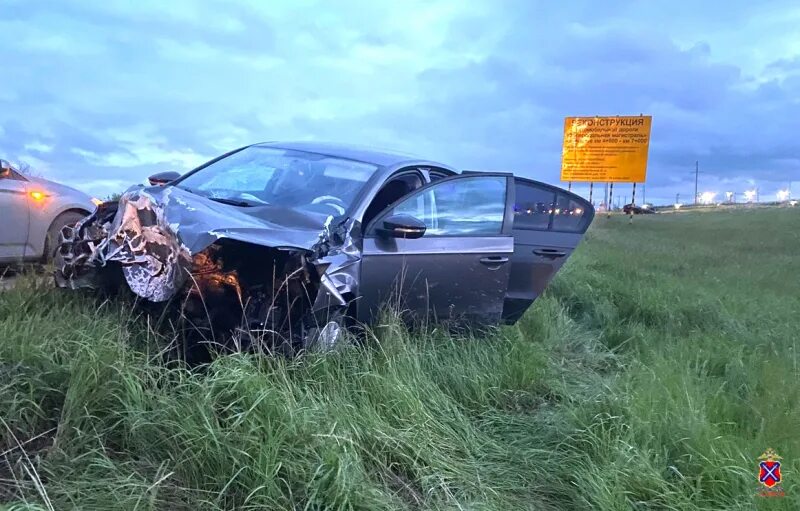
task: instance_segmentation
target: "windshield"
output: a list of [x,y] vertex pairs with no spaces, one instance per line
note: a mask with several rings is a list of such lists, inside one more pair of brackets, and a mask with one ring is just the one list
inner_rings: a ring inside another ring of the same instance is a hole
[[374,165],[307,152],[256,146],[250,146],[213,163],[180,181],[177,186],[216,201],[244,207],[248,206],[275,205],[328,215],[343,214],[364,184],[378,168]]

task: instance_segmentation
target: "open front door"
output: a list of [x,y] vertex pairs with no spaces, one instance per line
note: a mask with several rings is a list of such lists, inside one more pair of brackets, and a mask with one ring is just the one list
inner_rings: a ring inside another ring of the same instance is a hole
[[[473,175],[461,175],[438,180],[404,197],[378,215],[365,229],[361,266],[361,298],[358,303],[359,320],[373,321],[381,303],[390,302],[419,319],[426,319],[466,321],[472,324],[492,324],[500,321],[509,277],[510,259],[514,250],[509,199],[513,194],[512,177],[508,174],[481,173]],[[387,235],[384,228],[389,218],[412,217],[426,226],[422,237],[411,239]]]
[[594,216],[594,208],[588,201],[568,191],[532,180],[516,177],[513,210],[513,225],[514,245],[508,290],[504,302],[502,317],[507,324],[516,322],[546,287],[580,242]]

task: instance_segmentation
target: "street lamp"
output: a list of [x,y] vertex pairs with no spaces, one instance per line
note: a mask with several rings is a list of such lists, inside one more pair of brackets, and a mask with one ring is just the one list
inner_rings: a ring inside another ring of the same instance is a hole
[[717,194],[716,192],[706,191],[708,192],[703,192],[700,196],[700,202],[707,205],[713,203],[715,198]]

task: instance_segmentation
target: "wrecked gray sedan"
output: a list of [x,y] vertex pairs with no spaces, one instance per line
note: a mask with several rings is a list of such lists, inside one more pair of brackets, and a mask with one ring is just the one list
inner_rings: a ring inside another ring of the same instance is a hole
[[123,285],[148,302],[178,304],[183,315],[194,325],[289,343],[296,348],[329,348],[340,339],[343,326],[374,322],[382,305],[389,302],[417,320],[443,320],[476,325],[515,323],[540,294],[577,245],[594,217],[594,207],[576,194],[546,184],[497,172],[457,172],[447,165],[394,153],[318,143],[261,143],[241,148],[211,161],[181,177],[167,173],[152,177],[150,187],[136,186],[125,192],[118,202],[106,202],[76,226],[64,228],[56,262],[56,283],[72,289]]

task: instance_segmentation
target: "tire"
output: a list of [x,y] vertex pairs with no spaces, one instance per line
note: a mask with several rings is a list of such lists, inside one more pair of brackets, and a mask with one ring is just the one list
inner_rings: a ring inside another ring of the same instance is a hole
[[63,227],[67,226],[71,226],[86,217],[89,213],[83,213],[76,211],[67,211],[57,216],[53,221],[47,232],[45,243],[43,258],[43,262],[47,264],[52,261],[59,246],[59,235]]

